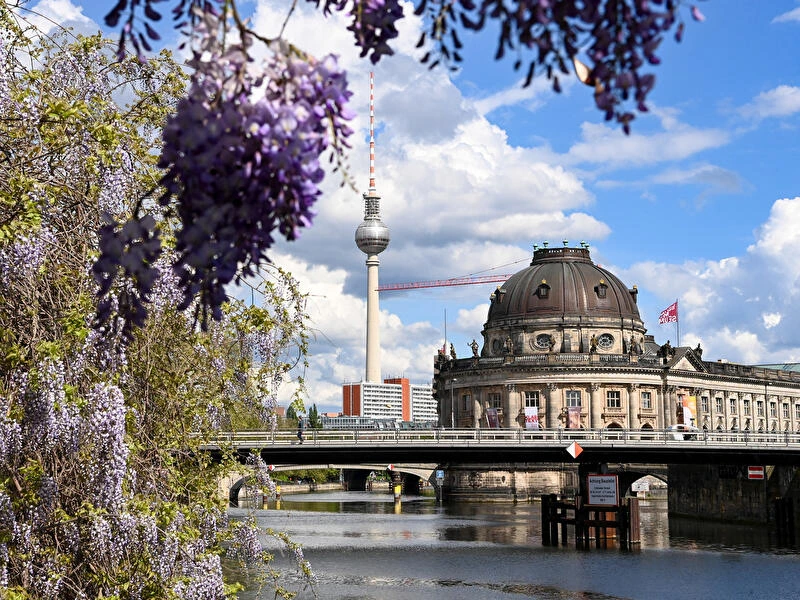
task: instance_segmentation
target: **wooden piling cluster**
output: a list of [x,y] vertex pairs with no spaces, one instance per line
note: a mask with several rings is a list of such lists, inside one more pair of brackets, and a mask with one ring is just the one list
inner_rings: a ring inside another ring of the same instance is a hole
[[558,546],[560,538],[562,546],[568,543],[567,526],[573,525],[575,533],[575,544],[577,549],[589,549],[593,539],[597,549],[616,545],[621,549],[630,550],[636,544],[640,543],[639,514],[639,501],[635,498],[626,499],[621,506],[595,506],[584,504],[579,496],[562,499],[555,494],[541,496],[542,530],[542,544],[546,546]]

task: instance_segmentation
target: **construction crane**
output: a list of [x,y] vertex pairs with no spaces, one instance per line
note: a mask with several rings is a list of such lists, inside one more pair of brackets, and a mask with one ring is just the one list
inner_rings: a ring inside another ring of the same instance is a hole
[[512,274],[495,274],[497,275],[473,276],[460,277],[440,280],[436,280],[413,282],[390,284],[381,285],[377,288],[379,292],[427,288],[468,285],[505,282]]

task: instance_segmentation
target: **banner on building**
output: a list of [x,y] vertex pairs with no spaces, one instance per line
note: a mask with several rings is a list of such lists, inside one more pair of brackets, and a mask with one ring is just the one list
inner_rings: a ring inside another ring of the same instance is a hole
[[581,406],[573,406],[569,407],[568,406],[568,410],[567,417],[568,415],[567,426],[568,429],[580,429]]
[[488,428],[500,428],[499,416],[496,408],[486,408],[486,414],[487,424]]
[[539,417],[539,411],[538,407],[524,407],[525,415],[525,430],[540,430]]
[[674,322],[678,322],[678,301],[676,300],[673,304],[668,307],[661,312],[659,318],[659,324],[665,324]]
[[683,419],[683,423],[689,425],[696,425],[697,421],[697,396],[682,396]]

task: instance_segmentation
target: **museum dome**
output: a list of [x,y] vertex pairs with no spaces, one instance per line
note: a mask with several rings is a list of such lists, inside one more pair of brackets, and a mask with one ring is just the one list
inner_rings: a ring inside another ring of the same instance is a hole
[[[612,273],[593,263],[587,247],[575,248],[536,248],[530,266],[514,274],[492,294],[484,335],[487,341],[492,338],[491,354],[497,353],[497,347],[507,335],[514,338],[518,351],[525,352],[529,347],[522,348],[517,340],[519,336],[528,337],[537,333],[553,335],[554,342],[560,342],[563,336],[554,334],[572,329],[571,339],[587,340],[593,334],[602,335],[602,331],[613,330],[612,338],[618,341],[612,346],[618,351],[623,348],[621,340],[633,333],[638,340],[646,330],[640,316],[636,301],[637,293],[636,287],[629,289]],[[569,343],[563,351],[587,351],[588,342],[575,345]],[[530,350],[544,350],[544,337],[537,342],[532,340]]]

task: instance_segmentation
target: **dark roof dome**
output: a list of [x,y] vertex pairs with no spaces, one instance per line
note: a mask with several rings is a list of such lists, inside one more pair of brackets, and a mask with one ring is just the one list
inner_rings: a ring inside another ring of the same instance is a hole
[[614,319],[644,331],[636,300],[637,291],[635,287],[629,290],[615,275],[592,262],[588,248],[565,248],[544,248],[535,250],[530,266],[510,277],[493,295],[486,325],[487,329],[506,325],[517,326],[535,320],[580,321],[582,325],[590,325],[593,321]]

